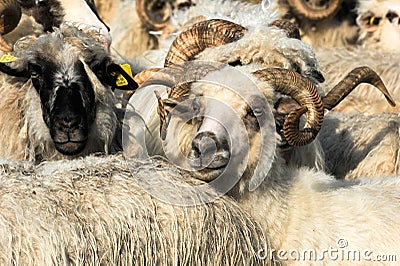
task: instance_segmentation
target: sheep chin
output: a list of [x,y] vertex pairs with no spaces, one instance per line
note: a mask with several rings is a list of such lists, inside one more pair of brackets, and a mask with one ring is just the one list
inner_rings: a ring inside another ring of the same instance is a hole
[[225,167],[216,169],[209,168],[205,168],[201,170],[193,171],[193,174],[197,179],[208,182],[212,181],[216,179],[220,176],[222,175],[225,170]]

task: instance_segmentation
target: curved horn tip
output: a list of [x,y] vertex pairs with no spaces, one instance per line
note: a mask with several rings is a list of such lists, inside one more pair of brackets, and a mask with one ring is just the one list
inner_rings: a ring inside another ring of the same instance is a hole
[[363,83],[367,83],[374,86],[382,92],[387,100],[392,107],[397,106],[394,100],[388,91],[385,85],[380,77],[374,70],[367,66],[362,66],[355,68],[351,71],[335,86],[326,94],[323,100],[324,104],[324,108],[330,110],[337,106],[341,101],[347,97],[359,84]]
[[[322,125],[324,113],[323,104],[316,87],[307,78],[292,70],[276,68],[268,68],[252,73],[261,80],[270,83],[274,88],[274,90],[292,97],[295,101],[301,105],[299,109],[292,111],[286,119],[284,125],[284,135],[290,145],[297,146],[306,145],[314,140]],[[299,122],[300,116],[306,112],[306,128],[302,130],[299,127]]]

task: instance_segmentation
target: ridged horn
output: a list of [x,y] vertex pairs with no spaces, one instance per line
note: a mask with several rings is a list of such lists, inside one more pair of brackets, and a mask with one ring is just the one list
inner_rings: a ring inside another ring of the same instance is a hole
[[166,27],[169,23],[170,18],[172,10],[172,8],[169,1],[163,0],[136,0],[136,10],[141,21],[149,30],[160,30]]
[[[293,146],[300,146],[308,144],[314,140],[320,129],[323,121],[324,111],[322,101],[316,88],[307,78],[302,76],[296,72],[291,70],[275,68],[268,68],[253,72],[254,75],[261,80],[269,83],[273,86],[274,90],[292,97],[301,107],[290,112],[284,123],[284,135],[288,143]],[[305,113],[306,115],[306,122],[302,130],[299,129],[299,117]]]
[[162,70],[162,68],[149,68],[151,69],[144,70],[135,75],[133,78],[138,85],[141,86],[156,73]]
[[397,106],[380,77],[376,72],[369,67],[365,66],[361,66],[363,67],[358,67],[349,72],[346,77],[335,86],[323,99],[323,105],[325,109],[331,110],[337,105],[350,93],[361,83],[368,83],[374,86],[380,90],[384,95],[389,104],[393,106]]
[[159,91],[153,91],[156,95],[158,102],[158,106],[157,110],[160,120],[160,136],[162,140],[165,140],[168,126],[170,121],[171,113],[174,108],[177,108],[179,112],[185,112],[189,109],[187,105],[181,104],[181,102],[188,98],[190,90],[190,86],[192,82],[185,82],[176,85],[172,89],[168,91],[168,98],[163,100],[160,95]]
[[300,35],[300,31],[297,25],[287,20],[283,19],[278,19],[269,24],[269,26],[275,26],[279,28],[284,30],[289,38],[301,39]]
[[158,91],[154,91],[155,94],[158,102],[158,105],[157,112],[159,116],[160,122],[160,129],[159,127],[160,132],[160,136],[162,140],[165,140],[167,132],[167,128],[169,121],[166,119],[169,117],[169,113],[166,111],[165,107],[164,102],[161,97],[159,92]]
[[16,0],[4,0],[0,2],[0,50],[1,50],[5,52],[10,52],[12,51],[12,47],[4,40],[2,36],[12,31],[18,24],[21,18],[22,13],[21,8]]
[[186,30],[179,34],[172,44],[166,56],[164,66],[168,67],[174,64],[178,64],[183,62],[192,60],[197,54],[209,47],[215,47],[236,41],[243,37],[247,30],[242,26],[232,22],[220,19],[212,19],[210,20],[202,21],[193,25]]
[[310,20],[321,20],[333,16],[339,9],[343,0],[288,0],[288,3],[294,13],[299,16],[306,18]]

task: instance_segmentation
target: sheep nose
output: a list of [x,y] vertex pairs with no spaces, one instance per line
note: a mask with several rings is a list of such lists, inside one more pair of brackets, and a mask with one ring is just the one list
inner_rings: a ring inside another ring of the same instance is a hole
[[65,132],[66,131],[71,131],[79,128],[80,123],[81,125],[81,121],[82,121],[80,116],[75,116],[71,117],[56,117],[54,120],[54,124],[57,129]]
[[192,144],[192,149],[194,154],[196,158],[212,158],[213,154],[215,154],[219,145],[217,145],[217,139],[215,134],[210,132],[203,132],[201,133],[200,133],[193,139]]

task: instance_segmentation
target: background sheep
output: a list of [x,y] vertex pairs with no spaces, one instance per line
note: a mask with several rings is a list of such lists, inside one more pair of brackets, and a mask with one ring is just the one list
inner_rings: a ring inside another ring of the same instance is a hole
[[357,23],[360,28],[360,35],[358,41],[364,48],[371,49],[375,49],[388,52],[397,52],[400,41],[399,16],[400,14],[400,3],[395,0],[358,0],[356,9],[358,14]]
[[191,0],[126,0],[120,2],[119,5],[113,3],[116,7],[115,14],[129,14],[129,16],[116,16],[110,20],[110,25],[114,51],[121,57],[131,60],[148,50],[158,49],[162,46],[159,41],[160,35],[164,35],[161,38],[175,30],[171,23],[171,17],[174,9],[185,8],[192,4]]
[[[206,203],[195,206],[176,206],[157,199],[149,194],[146,185],[156,187],[168,196],[173,196],[182,203],[191,200],[198,201],[197,195],[193,193],[184,193],[178,189],[179,185],[192,187],[192,192],[197,186],[203,184],[185,172],[180,171],[162,160],[144,161],[133,160],[125,161],[122,156],[99,157],[89,156],[79,160],[48,162],[35,166],[29,163],[2,162],[0,168],[0,208],[2,214],[0,218],[0,264],[5,265],[13,264],[24,265],[62,265],[66,264],[81,265],[180,265],[184,264],[197,265],[265,265],[270,264],[269,257],[260,259],[257,254],[260,249],[268,248],[268,240],[256,222],[240,209],[234,201],[225,196],[210,203]],[[149,178],[159,173],[163,180]],[[166,182],[172,182],[176,187],[166,186]],[[209,194],[214,191],[209,187]]]
[[113,141],[118,123],[114,109],[115,101],[111,86],[116,77],[111,77],[110,72],[121,72],[119,66],[113,63],[102,43],[98,41],[98,33],[90,31],[86,34],[74,27],[65,26],[52,33],[47,33],[37,38],[31,37],[20,40],[15,46],[15,53],[16,59],[9,63],[4,63],[0,65],[1,74],[0,125],[1,156],[6,158],[35,160],[52,159],[64,156],[74,156],[97,152],[109,152]]
[[281,16],[298,24],[301,32],[301,36],[303,41],[314,46],[333,47],[355,45],[358,35],[358,28],[356,24],[356,13],[353,11],[355,6],[356,1],[350,0],[317,1],[291,0],[276,0],[276,5],[282,15]]
[[[61,0],[43,1],[33,1],[11,0],[6,0],[3,5],[7,4],[13,6],[11,7],[8,15],[6,8],[4,15],[6,18],[5,22],[9,28],[7,31],[0,33],[1,35],[7,33],[3,38],[9,43],[13,43],[23,36],[34,34],[36,36],[41,33],[53,30],[53,27],[59,27],[62,22],[71,22],[79,24],[79,27],[86,27],[91,26],[99,29],[99,33],[103,36],[103,40],[106,46],[109,47],[111,42],[111,37],[105,24],[99,19],[94,5],[92,1],[81,0],[59,1]],[[11,47],[8,48],[3,46],[2,51],[10,51]],[[21,21],[19,20],[21,17],[21,11],[23,14]],[[0,12],[4,13],[1,9]],[[11,22],[16,22],[16,24]]]
[[336,112],[332,112],[325,116],[324,123],[318,136],[316,141],[321,143],[326,160],[327,171],[331,173],[338,178],[355,179],[361,177],[377,177],[399,175],[399,150],[400,146],[399,141],[399,115],[386,113],[377,115],[347,114]]
[[[362,45],[349,50],[341,49],[330,49],[324,48],[316,49],[316,54],[327,84],[333,84],[343,77],[341,73],[345,72],[359,64],[366,65],[373,67],[382,78],[397,103],[399,100],[399,75],[397,70],[397,66],[400,61],[399,55],[396,51],[398,42],[399,31],[398,24],[398,15],[400,7],[397,1],[359,1],[357,8],[358,15],[357,22],[360,28],[360,33],[359,42]],[[357,112],[365,114],[370,114],[386,112],[399,112],[399,108],[391,107],[384,103],[384,100],[378,96],[377,92],[369,89],[365,85],[356,92],[351,93],[344,102],[335,108],[336,111],[349,112]]]

